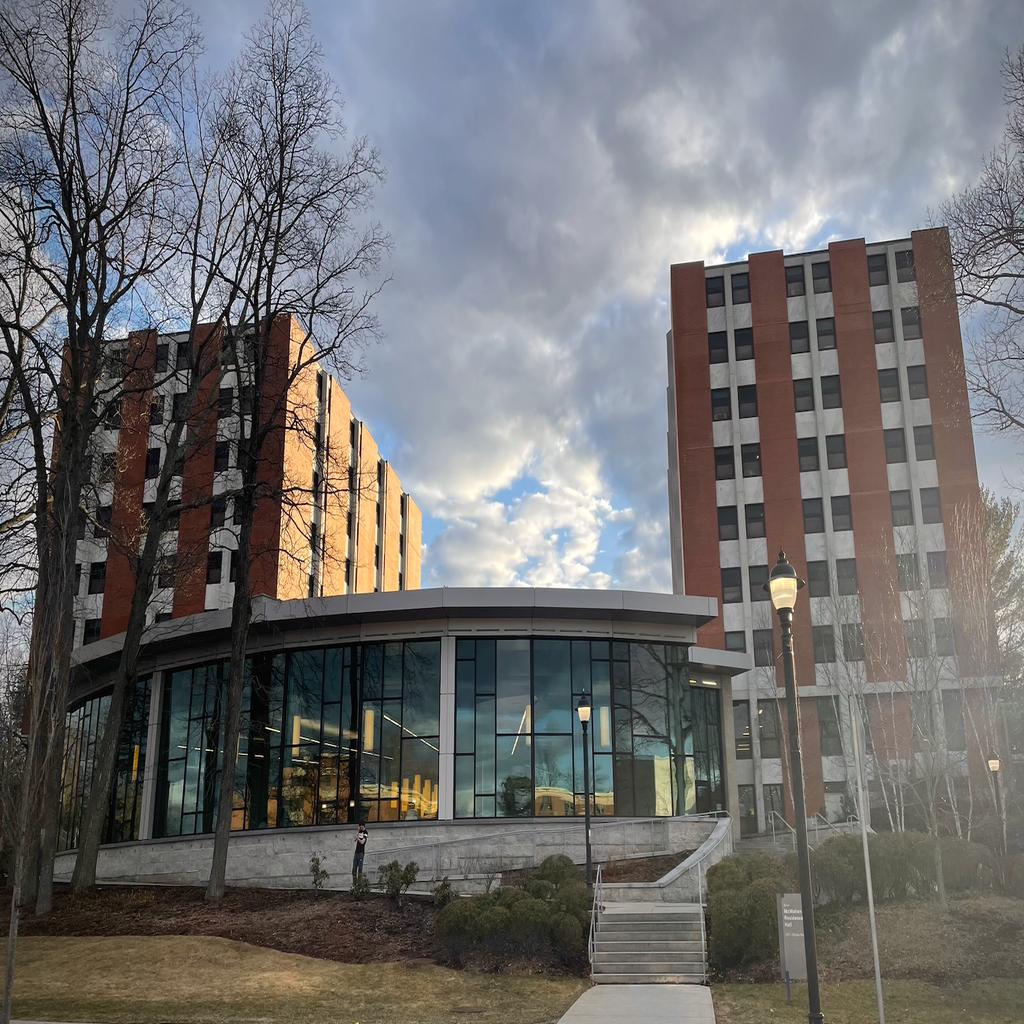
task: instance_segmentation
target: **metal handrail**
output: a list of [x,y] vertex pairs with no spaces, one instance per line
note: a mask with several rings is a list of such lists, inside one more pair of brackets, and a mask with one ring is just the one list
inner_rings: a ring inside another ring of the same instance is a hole
[[594,896],[592,905],[589,938],[588,943],[588,958],[593,974],[596,940],[596,930],[600,913],[603,908],[602,899],[602,866],[599,862],[597,866],[593,889]]
[[838,835],[842,836],[844,833],[839,829],[819,812],[813,818],[816,835],[819,829],[818,820],[822,822],[830,829]]
[[793,846],[794,850],[796,847],[796,831],[780,813],[776,811],[772,811],[769,816],[771,822],[773,842],[776,842],[776,830],[775,826],[776,818],[791,833]]
[[[700,904],[703,906],[704,900],[704,895],[706,871],[703,867],[705,861],[725,840],[726,836],[730,834],[728,831],[723,831],[718,838],[713,844],[703,851],[693,866],[696,866],[698,875],[698,895]],[[718,816],[728,818],[732,816],[727,812],[713,812]]]
[[700,906],[700,926],[702,950],[702,965],[703,979],[702,984],[707,985],[707,963],[708,959],[706,931],[706,924],[703,901]]

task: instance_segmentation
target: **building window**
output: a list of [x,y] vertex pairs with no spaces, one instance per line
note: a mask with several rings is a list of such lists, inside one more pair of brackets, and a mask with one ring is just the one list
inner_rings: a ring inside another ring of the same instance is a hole
[[935,632],[936,654],[941,657],[951,657],[956,655],[953,625],[951,618],[934,618],[933,623]]
[[742,574],[740,567],[722,568],[721,573],[723,596],[723,603],[742,603],[743,599]]
[[762,758],[777,758],[781,756],[781,731],[777,706],[775,700],[758,700],[757,705],[759,738],[760,742],[760,750]]
[[914,434],[916,457],[918,461],[926,461],[935,460],[935,455],[933,430],[930,425],[914,426]]
[[927,551],[927,563],[930,587],[936,589],[948,589],[948,572],[947,551]]
[[176,349],[176,361],[175,366],[177,370],[186,370],[190,367],[191,361],[191,357],[190,346],[188,342],[182,342],[177,344]]
[[805,534],[825,533],[823,505],[821,498],[809,498],[802,501]]
[[858,622],[853,623],[846,623],[842,625],[842,632],[844,660],[848,662],[863,662],[865,658],[862,624]]
[[[947,750],[951,752],[962,752],[967,750],[965,720],[961,693],[955,690],[942,692],[945,737]],[[936,619],[936,635],[938,643],[938,625],[940,621],[948,623],[948,620],[942,620]]]
[[804,266],[802,264],[795,266],[787,266],[785,269],[785,276],[787,297],[794,297],[806,295]]
[[226,519],[227,499],[224,497],[218,497],[213,500],[211,504],[211,528],[218,528],[225,525]]
[[[712,417],[713,421],[726,421],[732,419],[730,392],[729,388],[723,388],[719,389],[712,389],[711,394],[711,399]],[[350,467],[350,475],[354,475],[354,469]]]
[[155,479],[160,476],[161,448],[157,447],[148,449],[145,474],[145,479]]
[[81,585],[82,569],[81,563],[76,563],[75,567],[74,586],[74,593],[76,597],[79,595]]
[[122,399],[117,399],[109,404],[105,409],[103,418],[104,428],[110,430],[115,430],[120,428],[122,423]]
[[109,537],[112,518],[112,506],[104,506],[97,509],[94,531],[94,540],[105,539]]
[[101,484],[114,482],[117,471],[117,452],[106,452],[101,455],[98,478],[97,482]]
[[745,523],[746,535],[748,539],[762,538],[766,536],[764,503],[745,504]]
[[180,510],[180,500],[169,499],[167,503],[167,515],[165,529],[169,532],[175,532],[179,530]]
[[807,561],[807,573],[808,593],[810,597],[830,597],[830,590],[829,567],[827,561],[821,560]]
[[735,701],[733,707],[735,750],[737,759],[752,759],[752,747],[750,713],[750,701]]
[[731,277],[732,297],[733,305],[750,303],[750,290],[749,273],[733,273]]
[[907,366],[907,374],[909,395],[911,400],[925,399],[929,397],[926,369],[924,365]]
[[904,428],[894,428],[883,430],[886,459],[887,464],[907,463],[907,454]]
[[748,567],[748,575],[750,590],[750,602],[770,601],[770,596],[766,587],[769,579],[769,567],[765,565],[753,565]]
[[793,387],[796,412],[804,412],[813,411],[815,407],[814,401],[813,378],[798,379],[793,381]]
[[799,321],[789,323],[789,334],[792,354],[806,353],[810,351],[809,329],[807,321]]
[[762,473],[760,447],[759,443],[743,444],[741,450],[742,475],[746,478],[755,477],[760,477]]
[[905,638],[908,658],[924,658],[928,656],[928,640],[925,620],[913,619],[904,621]]
[[817,348],[819,352],[822,351],[834,350],[837,346],[836,341],[835,322],[834,318],[820,318],[816,320],[817,342]]
[[238,550],[230,550],[229,567],[229,582],[233,584],[236,580],[239,561],[239,555]]
[[230,442],[226,441],[218,441],[215,446],[214,471],[219,472],[228,470],[230,457]]
[[943,522],[941,505],[940,490],[936,488],[921,488],[920,493],[922,517],[922,524],[937,524]]
[[914,525],[913,509],[910,491],[905,490],[890,491],[890,498],[892,521],[894,527],[910,526]]
[[739,539],[739,521],[735,505],[722,505],[718,511],[718,540],[723,541],[735,541]]
[[208,552],[208,561],[206,577],[206,581],[208,585],[219,584],[221,581],[223,554],[222,550],[212,550]]
[[798,438],[798,455],[800,472],[814,472],[819,470],[819,453],[817,437]]
[[844,434],[826,435],[826,442],[827,464],[829,469],[838,469],[847,468],[847,454]]
[[901,397],[898,369],[883,369],[878,371],[880,398],[881,403],[899,402]]
[[162,589],[174,588],[174,581],[176,557],[174,553],[163,556],[160,562],[158,573],[158,587]]
[[908,592],[918,590],[920,586],[920,581],[918,557],[916,553],[905,553],[897,556],[898,584],[900,592]]
[[715,474],[716,480],[735,479],[735,469],[734,450],[732,446],[718,446],[714,450]]
[[813,288],[814,293],[828,293],[832,291],[832,287],[830,269],[830,263],[826,261],[811,264]]
[[219,389],[218,395],[217,412],[218,418],[225,418],[231,416],[233,411],[234,389],[230,387],[223,387]]
[[157,612],[154,620],[156,624],[160,624],[172,620],[172,612]]
[[875,344],[891,343],[895,341],[895,337],[891,310],[875,310],[872,315]]
[[849,495],[841,495],[831,497],[832,525],[834,532],[845,531],[852,531],[852,512],[851,499]]
[[815,664],[834,663],[836,659],[833,628],[831,624],[812,626],[812,634],[814,654],[814,660]]
[[83,645],[87,645],[96,642],[100,639],[102,622],[100,618],[86,619],[84,623]]
[[869,283],[869,287],[888,285],[889,279],[886,254],[882,254],[868,255],[867,260]]
[[242,385],[239,389],[239,403],[240,413],[244,416],[251,416],[253,411],[255,390],[253,385]]
[[838,375],[827,375],[821,377],[821,385],[822,405],[823,409],[838,408],[842,408],[842,403],[840,383],[840,379]]
[[725,306],[725,286],[723,277],[706,278],[706,302],[708,308]]
[[745,630],[737,631],[726,631],[724,635],[725,639],[725,649],[729,651],[740,652],[745,653],[746,649]]
[[773,633],[772,629],[754,629],[753,634],[753,649],[755,666],[762,667],[770,667],[774,664]]
[[911,282],[916,280],[916,270],[913,250],[903,250],[895,252],[895,258],[897,273],[897,281],[901,283]]
[[155,372],[158,374],[164,373],[168,370],[169,346],[167,343],[159,343],[156,347],[156,355]]
[[842,756],[843,750],[840,724],[835,703],[831,697],[818,698],[817,705],[822,756]]
[[92,562],[89,569],[88,594],[103,594],[105,590],[106,562]]
[[182,452],[176,459],[172,467],[172,477],[183,477],[185,464],[185,456]]
[[728,340],[727,333],[723,331],[721,332],[712,332],[708,334],[709,357],[709,363],[714,364],[727,363],[729,358],[728,353]]
[[756,384],[737,387],[739,418],[751,418],[758,416],[758,410]]
[[150,408],[149,423],[151,426],[156,425],[161,425],[164,420],[164,409],[165,401],[163,395],[157,395],[151,403]]
[[742,328],[734,330],[734,337],[735,357],[737,361],[754,360],[754,353],[753,330],[750,328]]
[[916,340],[922,338],[920,320],[920,309],[916,306],[904,307],[901,312],[904,340]]
[[855,558],[841,558],[836,560],[837,580],[837,588],[839,595],[844,596],[855,595],[859,593],[859,585]]
[[188,396],[186,392],[177,392],[172,397],[172,420],[175,422],[183,421],[186,417],[186,404]]

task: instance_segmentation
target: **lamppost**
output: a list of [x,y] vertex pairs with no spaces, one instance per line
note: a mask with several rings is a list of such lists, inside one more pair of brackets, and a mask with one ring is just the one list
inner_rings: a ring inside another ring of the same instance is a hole
[[997,753],[992,753],[988,760],[988,766],[993,778],[997,816],[1002,839],[1003,855],[1006,856],[1006,836],[1002,810],[1001,791],[999,778],[1000,760]]
[[589,724],[592,710],[590,695],[585,692],[580,698],[577,708],[578,715],[583,729],[583,758],[585,806],[586,864],[586,879],[588,891],[592,891],[593,885],[592,872],[591,830],[590,817],[590,791],[588,737]]
[[821,1012],[813,908],[813,896],[811,887],[799,724],[797,701],[793,644],[793,611],[799,590],[805,585],[787,559],[782,550],[765,586],[780,620],[789,736],[793,802],[795,815],[798,859],[809,1003],[809,1024],[823,1024],[824,1019]]

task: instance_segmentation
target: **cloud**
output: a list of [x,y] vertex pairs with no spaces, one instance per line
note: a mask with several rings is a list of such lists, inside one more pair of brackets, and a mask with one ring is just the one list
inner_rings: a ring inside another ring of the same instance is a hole
[[393,277],[378,305],[388,341],[366,354],[370,375],[348,386],[358,414],[392,444],[387,454],[426,514],[424,582],[443,584],[670,587],[666,476],[666,358],[669,264],[741,258],[759,248],[815,248],[836,237],[896,238],[925,223],[928,211],[971,175],[1002,129],[999,62],[1004,47],[1024,40],[1024,11],[1019,3],[966,2],[726,4],[630,3],[365,3],[313,5],[314,21],[346,100],[349,129],[380,144],[390,175],[374,210],[396,239]]

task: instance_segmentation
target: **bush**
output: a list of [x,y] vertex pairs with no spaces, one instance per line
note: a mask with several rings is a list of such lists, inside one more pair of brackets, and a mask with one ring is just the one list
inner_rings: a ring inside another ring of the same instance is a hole
[[993,858],[990,850],[983,845],[959,839],[947,839],[940,843],[944,879],[947,892],[959,893],[990,885],[993,871]]
[[446,875],[442,880],[435,885],[432,891],[432,898],[434,903],[442,909],[458,897],[458,893]]
[[541,900],[526,896],[514,903],[509,909],[509,931],[528,955],[536,954],[549,932],[551,916],[549,905]]
[[410,862],[403,867],[399,861],[395,860],[385,865],[378,870],[378,887],[383,891],[400,906],[404,895],[415,881],[418,874],[418,865],[414,862]]
[[362,901],[368,898],[371,893],[371,888],[368,877],[364,874],[360,873],[353,882],[350,888],[350,894],[356,901]]
[[549,928],[552,942],[560,955],[567,957],[581,954],[584,950],[583,928],[577,918],[569,913],[557,912],[551,915]]
[[536,870],[529,876],[533,879],[549,882],[556,891],[564,884],[578,881],[583,877],[580,868],[566,855],[554,855],[546,858]]
[[323,859],[324,855],[319,852],[315,852],[311,855],[310,862],[310,872],[312,879],[312,885],[317,890],[323,890],[330,879],[330,875],[324,866]]
[[862,841],[860,837],[835,835],[824,841],[813,853],[811,859],[812,878],[818,901],[837,902],[849,904],[856,898],[866,897],[866,884]]

